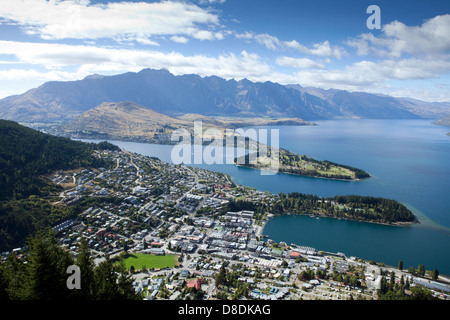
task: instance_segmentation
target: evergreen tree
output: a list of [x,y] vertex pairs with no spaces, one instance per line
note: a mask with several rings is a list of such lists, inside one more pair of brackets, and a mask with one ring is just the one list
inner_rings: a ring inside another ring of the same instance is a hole
[[227,281],[226,282],[227,276],[226,268],[222,265],[218,273],[217,273],[215,277],[215,281],[216,287],[218,287],[222,285],[226,285]]
[[392,271],[391,270],[390,275],[389,290],[393,290],[395,285],[395,273]]
[[114,263],[107,254],[104,261],[103,261],[96,267],[94,275],[95,283],[95,299],[100,300],[111,300],[116,298],[115,291],[115,286],[117,279],[114,268]]
[[7,276],[6,277],[6,272],[4,266],[0,264],[0,300],[9,300],[9,295],[7,289],[9,286],[9,280]]
[[386,279],[384,275],[383,275],[380,280],[380,285],[379,292],[378,294],[380,295],[384,295],[388,290]]
[[423,264],[419,264],[418,267],[417,273],[422,276],[426,275],[425,274],[425,268]]
[[13,300],[26,299],[25,281],[23,281],[25,278],[25,269],[26,265],[23,261],[18,259],[14,253],[10,253],[5,261],[2,265],[4,279],[2,281],[5,286],[4,291],[8,295],[2,297],[6,299]]
[[404,288],[407,290],[409,290],[410,286],[409,278],[407,278],[405,284]]
[[133,286],[133,279],[131,275],[127,272],[124,260],[120,260],[116,267],[117,280],[116,299],[127,300],[136,300],[141,299],[141,295],[136,293]]
[[414,267],[412,266],[411,265],[408,269],[408,272],[413,275],[417,274],[416,273],[416,271]]
[[81,288],[78,295],[84,299],[93,299],[95,295],[94,294],[94,270],[95,264],[88,245],[87,241],[82,237],[80,244],[80,250],[75,263],[80,269],[81,273],[80,278],[81,276]]
[[[126,270],[124,261],[115,262],[108,257],[96,267],[86,242],[82,240],[80,246],[80,252],[76,260],[60,247],[52,230],[36,234],[36,236],[29,240],[28,250],[20,260],[11,252],[6,261],[0,265],[0,300],[53,300],[76,299],[94,300],[141,299],[140,295],[136,293],[133,287],[133,280]],[[69,289],[66,282],[69,276],[66,269],[75,263],[80,269],[81,289]]]
[[439,276],[439,272],[437,268],[434,268],[432,275],[432,279],[435,280],[437,280]]
[[67,276],[66,272],[68,267],[74,263],[72,257],[59,246],[54,234],[51,230],[40,232],[30,241],[24,283],[25,281],[26,299],[37,300],[58,300],[71,298],[71,291],[69,291],[66,284]]

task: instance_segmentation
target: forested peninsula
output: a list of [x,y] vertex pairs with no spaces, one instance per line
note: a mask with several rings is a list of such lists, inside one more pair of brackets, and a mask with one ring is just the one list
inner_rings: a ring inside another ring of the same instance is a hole
[[378,197],[351,195],[340,195],[333,197],[322,197],[294,192],[288,194],[278,193],[278,201],[270,203],[254,203],[243,200],[228,203],[224,210],[232,211],[245,210],[254,210],[258,218],[263,218],[265,213],[269,212],[274,215],[299,214],[328,217],[369,222],[384,224],[390,224],[401,225],[417,223],[418,221],[412,212],[405,206],[401,203],[395,200]]
[[262,170],[276,168],[277,172],[298,175],[321,178],[340,180],[354,181],[362,179],[369,178],[370,174],[360,169],[346,165],[339,164],[326,160],[317,160],[308,156],[296,154],[280,147],[278,155],[280,160],[274,164],[275,158],[271,159],[270,147],[268,149],[267,155],[263,156],[257,153],[252,160],[252,155],[248,154],[242,157],[238,157],[234,159],[235,164],[240,166]]

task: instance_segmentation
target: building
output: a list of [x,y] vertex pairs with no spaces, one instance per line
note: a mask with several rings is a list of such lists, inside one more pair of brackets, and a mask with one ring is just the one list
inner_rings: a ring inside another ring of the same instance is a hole
[[146,252],[144,253],[148,253],[147,252],[154,255],[165,255],[165,250],[158,248],[152,248],[145,250]]
[[138,194],[143,194],[147,192],[148,191],[147,188],[140,186],[138,186],[132,189],[133,193]]
[[198,290],[201,288],[201,282],[202,282],[201,278],[197,278],[199,279],[189,280],[186,282],[186,286],[189,288],[194,288]]

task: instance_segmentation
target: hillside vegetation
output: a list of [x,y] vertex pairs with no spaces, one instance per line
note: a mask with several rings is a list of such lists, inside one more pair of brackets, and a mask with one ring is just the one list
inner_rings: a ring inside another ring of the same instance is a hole
[[[368,173],[363,170],[346,165],[339,164],[325,160],[317,160],[308,156],[296,154],[281,148],[279,150],[279,161],[277,162],[275,167],[277,172],[298,175],[321,178],[345,180],[357,180],[371,177]],[[276,160],[270,158],[270,149],[267,156],[260,156],[258,152],[253,160],[249,154],[235,159],[235,163],[241,166],[263,170],[267,169],[269,170]]]
[[93,155],[94,150],[100,150],[105,148],[112,149],[118,148],[106,142],[98,144],[86,143],[49,135],[20,125],[11,121],[0,120],[0,250],[6,250],[12,247],[21,245],[28,236],[37,230],[51,226],[65,219],[76,217],[80,204],[74,207],[58,206],[52,205],[46,198],[60,190],[60,187],[45,179],[43,175],[59,170],[68,170],[83,167],[103,167],[109,165],[106,161]]
[[99,167],[107,165],[105,161],[93,156],[93,151],[105,148],[118,148],[108,143],[94,144],[71,140],[67,138],[57,137],[22,126],[12,121],[0,120],[0,200],[21,199],[33,195],[44,195],[51,191],[55,188],[40,176],[58,170],[66,170],[84,167]]

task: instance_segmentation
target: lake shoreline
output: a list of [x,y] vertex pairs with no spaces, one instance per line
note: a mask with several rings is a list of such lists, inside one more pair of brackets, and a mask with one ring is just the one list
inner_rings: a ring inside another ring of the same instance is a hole
[[263,231],[267,223],[272,219],[277,217],[288,216],[308,216],[312,218],[328,218],[337,220],[341,220],[352,221],[360,223],[369,223],[379,225],[397,227],[411,227],[420,224],[419,220],[417,219],[413,222],[402,222],[386,223],[373,221],[356,219],[344,218],[339,218],[325,215],[321,214],[313,214],[294,213],[290,213],[286,214],[272,214],[267,220],[263,221],[261,226],[256,235],[264,237],[268,235],[264,235]]
[[[173,147],[180,144],[180,142],[175,141],[161,140],[145,139],[141,138],[125,137],[117,137],[108,135],[103,137],[98,136],[86,137],[74,135],[70,136],[62,135],[61,136],[67,137],[74,140],[96,140],[113,141],[128,142],[149,144],[153,144]],[[280,173],[303,177],[317,178],[336,181],[346,181],[353,182],[365,180],[373,177],[368,173],[369,177],[359,178],[353,178],[347,179],[328,177],[316,175],[309,175],[301,174],[290,172],[277,170],[274,174]],[[251,167],[234,162],[235,166],[243,168],[256,169],[254,170],[273,172],[269,170],[264,170],[264,168]],[[210,142],[208,141],[202,141],[202,146],[208,146]],[[226,147],[226,138],[222,142],[224,147]],[[239,146],[234,146],[235,149]],[[197,144],[193,144],[194,146]]]
[[[277,174],[286,174],[294,176],[310,178],[318,179],[322,179],[335,181],[356,182],[370,179],[372,176],[367,177],[365,178],[345,179],[334,178],[317,176],[311,176],[293,173],[289,172],[278,171],[274,173]],[[233,164],[237,167],[251,169],[260,171],[264,171],[271,172],[271,171],[258,168],[251,167],[243,165],[236,164]]]
[[[448,131],[432,125],[427,120],[362,120],[354,121],[341,120],[337,121],[320,121],[318,126],[288,127],[280,127],[280,139],[283,147],[300,154],[305,153],[316,159],[332,159],[339,163],[345,163],[356,167],[362,163],[373,179],[366,179],[351,184],[325,178],[319,179],[291,174],[282,174],[265,177],[255,170],[244,170],[234,165],[193,166],[226,173],[233,183],[273,194],[297,192],[316,195],[320,197],[333,197],[338,194],[368,196],[396,199],[411,210],[419,223],[388,224],[384,227],[379,223],[356,223],[365,221],[356,221],[348,226],[349,221],[331,222],[310,219],[316,226],[312,235],[307,229],[305,236],[295,235],[304,227],[291,225],[294,230],[287,240],[293,243],[303,243],[307,240],[321,248],[326,248],[327,244],[323,239],[333,239],[329,244],[341,251],[363,256],[358,250],[364,245],[368,256],[380,261],[395,263],[400,258],[410,265],[423,264],[438,267],[441,274],[450,274],[450,260],[448,256],[448,239],[450,228],[447,215],[450,202],[444,191],[449,188],[448,172]],[[133,143],[116,141],[116,144],[127,150],[159,158],[166,162],[171,162],[171,147],[158,144]],[[283,238],[289,230],[283,230],[279,237],[267,221],[262,221],[259,234],[266,234],[273,239]],[[364,239],[368,244],[361,243],[355,244],[352,239]],[[377,240],[378,245],[371,245],[371,239]],[[371,232],[370,236],[363,233],[366,229]],[[388,228],[388,226],[399,226],[404,228]],[[338,235],[342,229],[346,232]],[[328,228],[329,223],[334,229]]]
[[[329,216],[322,214],[314,214],[313,216],[321,218],[320,217],[346,220],[351,221],[372,223],[374,224],[390,226],[409,227],[420,223],[416,215],[414,215],[416,221],[412,222],[400,222],[388,223],[357,219],[345,218],[346,217],[340,218]],[[327,180],[336,181],[355,182],[365,180],[373,177],[371,176],[365,178],[345,179],[341,179],[325,177],[314,176],[310,176],[293,173],[285,172],[277,172],[274,174],[286,174],[297,177],[303,177],[317,179],[317,178]],[[264,170],[234,163],[233,165],[237,167],[256,170],[260,171],[264,171]],[[291,214],[283,214],[286,215],[311,215],[309,214],[293,213]],[[133,141],[126,141],[120,140],[118,141],[125,142],[145,143],[147,142]],[[161,143],[154,143],[158,145],[168,146],[172,146],[172,145]],[[265,224],[261,229],[260,232],[264,229]],[[84,139],[87,140],[96,140],[94,139]],[[244,185],[244,187],[249,187],[251,186]],[[282,215],[275,215],[278,216],[284,216]],[[229,176],[230,180],[231,178],[233,177]],[[110,139],[106,141],[111,141]],[[223,173],[227,175],[229,174]]]

